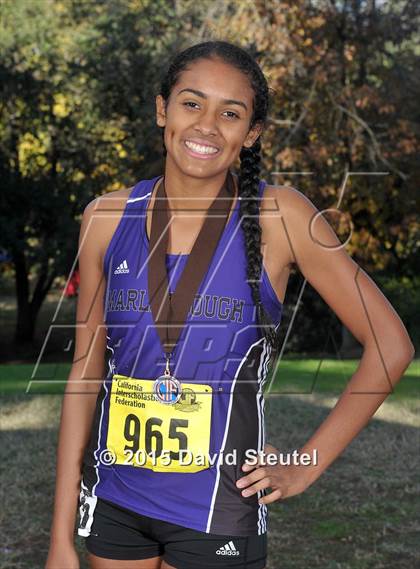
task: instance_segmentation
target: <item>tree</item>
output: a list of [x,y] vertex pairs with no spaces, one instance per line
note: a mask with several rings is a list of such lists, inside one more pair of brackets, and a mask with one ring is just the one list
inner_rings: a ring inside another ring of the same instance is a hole
[[47,1],[35,4],[20,0],[3,4],[0,37],[1,54],[0,171],[3,182],[1,190],[1,225],[0,246],[10,252],[13,260],[18,310],[15,340],[18,344],[32,341],[39,310],[55,278],[70,271],[77,253],[77,239],[81,214],[87,202],[106,191],[118,189],[133,181],[136,171],[143,162],[152,117],[150,104],[145,108],[143,102],[150,99],[152,82],[140,80],[152,74],[148,54],[153,51],[157,62],[162,27],[170,28],[158,7],[164,6],[168,22],[173,14],[164,3],[133,5],[122,2],[97,3]]

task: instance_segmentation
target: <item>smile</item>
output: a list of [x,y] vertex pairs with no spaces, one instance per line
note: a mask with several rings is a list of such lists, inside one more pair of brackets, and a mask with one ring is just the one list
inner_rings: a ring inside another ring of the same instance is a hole
[[183,142],[188,151],[188,153],[194,156],[206,157],[210,157],[215,155],[221,152],[217,148],[210,146],[201,145],[187,140]]

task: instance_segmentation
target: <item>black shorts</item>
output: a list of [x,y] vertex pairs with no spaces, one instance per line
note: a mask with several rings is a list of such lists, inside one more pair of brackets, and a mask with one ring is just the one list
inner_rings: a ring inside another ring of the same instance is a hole
[[250,569],[264,569],[266,565],[267,547],[267,534],[243,537],[209,534],[139,514],[99,497],[98,496],[90,535],[86,539],[86,547],[88,551],[100,557],[117,560],[140,560],[160,556],[169,564],[178,569],[215,569],[219,568]]

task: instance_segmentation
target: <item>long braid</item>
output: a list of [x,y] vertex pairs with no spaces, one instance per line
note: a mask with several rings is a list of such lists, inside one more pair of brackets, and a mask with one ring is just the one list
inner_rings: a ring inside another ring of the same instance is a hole
[[251,291],[252,297],[256,306],[258,322],[263,329],[263,333],[275,353],[278,345],[276,332],[271,318],[262,304],[260,293],[260,286],[263,260],[261,252],[261,227],[259,221],[259,190],[260,178],[261,146],[260,138],[258,138],[251,148],[243,147],[240,154],[239,190],[240,202],[241,224],[244,234],[247,259],[247,278]]

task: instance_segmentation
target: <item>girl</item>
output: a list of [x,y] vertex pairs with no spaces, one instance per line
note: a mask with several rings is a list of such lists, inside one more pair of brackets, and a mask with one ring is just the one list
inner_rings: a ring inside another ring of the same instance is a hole
[[[375,284],[345,252],[328,223],[320,216],[311,201],[292,187],[269,186],[259,178],[261,139],[267,121],[268,86],[260,67],[246,51],[222,40],[195,45],[178,54],[170,66],[156,101],[157,123],[163,130],[165,161],[164,174],[94,200],[84,210],[79,242],[80,284],[75,355],[64,398],[59,439],[56,496],[47,569],[79,567],[73,541],[75,517],[79,506],[78,534],[85,537],[90,566],[94,569],[192,569],[231,568],[262,569],[267,565],[267,504],[302,493],[320,476],[365,425],[412,360],[414,349],[403,323]],[[280,452],[265,442],[263,385],[279,347],[279,326],[291,263],[295,264],[364,347],[361,363],[334,409],[300,452],[317,452],[318,461],[308,465],[298,461],[287,467],[267,460]],[[239,177],[230,171],[239,156]],[[109,355],[106,370],[103,353]]]

